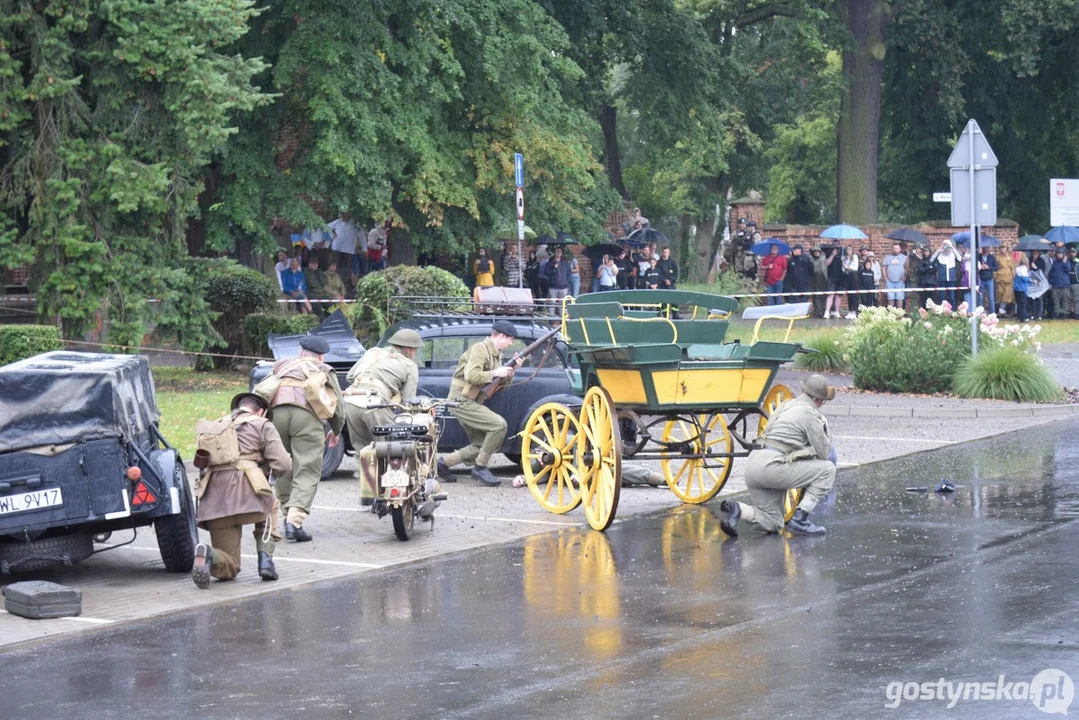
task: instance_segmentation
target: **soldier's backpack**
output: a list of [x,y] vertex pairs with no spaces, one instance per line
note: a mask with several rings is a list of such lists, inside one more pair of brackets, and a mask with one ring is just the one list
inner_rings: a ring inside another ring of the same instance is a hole
[[[326,372],[312,368],[312,363],[301,358],[281,366],[279,373],[271,373],[254,387],[253,391],[271,403],[279,388],[283,386],[301,387],[304,393],[304,397],[313,413],[322,421],[333,417],[337,408],[337,397],[330,387],[330,380]],[[297,367],[303,372],[305,379],[301,381],[281,376]]]
[[[242,458],[235,426],[252,421],[251,417],[234,418],[229,415],[215,420],[200,419],[195,426],[197,449],[206,451],[209,455],[207,467],[211,470],[220,467],[231,467],[244,473],[257,495],[271,495],[273,490],[258,464],[254,460]],[[208,485],[211,472],[201,476],[196,488],[196,498],[200,500]]]

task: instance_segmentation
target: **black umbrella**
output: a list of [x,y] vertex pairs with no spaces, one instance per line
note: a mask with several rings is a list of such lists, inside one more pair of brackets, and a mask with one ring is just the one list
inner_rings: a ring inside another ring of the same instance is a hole
[[646,244],[655,243],[658,245],[667,245],[671,243],[666,236],[661,232],[651,227],[644,227],[631,232],[625,239],[626,242],[634,246],[640,246]]
[[1040,236],[1036,235],[1026,235],[1019,239],[1015,249],[1022,251],[1048,251],[1052,249],[1052,243]]
[[600,243],[593,246],[584,247],[584,254],[590,258],[594,264],[601,261],[603,255],[609,255],[613,258],[617,258],[618,254],[625,249],[615,243]]
[[885,238],[896,240],[902,242],[912,242],[918,245],[924,244],[928,241],[925,235],[910,228],[900,228],[886,235]]

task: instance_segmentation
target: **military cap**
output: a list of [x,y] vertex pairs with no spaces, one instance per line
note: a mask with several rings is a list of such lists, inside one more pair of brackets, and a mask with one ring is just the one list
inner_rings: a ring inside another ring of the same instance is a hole
[[808,395],[818,400],[827,401],[834,399],[835,395],[835,388],[830,386],[826,378],[819,374],[814,374],[802,381],[801,386],[802,390]]
[[423,345],[423,341],[419,333],[415,330],[406,328],[399,330],[390,337],[389,342],[390,345],[409,348],[421,348]]
[[234,396],[231,401],[231,410],[236,411],[239,407],[241,402],[245,400],[250,400],[256,403],[260,409],[265,410],[265,418],[272,419],[272,411],[267,400],[258,394],[248,392],[244,392]]
[[495,322],[492,326],[492,331],[501,333],[510,337],[517,338],[517,331],[515,326],[511,322],[503,320]]
[[329,352],[330,348],[326,340],[320,337],[311,335],[306,335],[300,339],[299,344],[301,348],[310,352],[318,354],[325,354]]

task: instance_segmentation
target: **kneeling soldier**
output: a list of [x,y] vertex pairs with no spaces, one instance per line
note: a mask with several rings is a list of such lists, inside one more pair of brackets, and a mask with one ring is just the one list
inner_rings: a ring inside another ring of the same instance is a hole
[[358,478],[360,482],[361,505],[369,506],[373,503],[376,488],[374,448],[369,446],[375,442],[373,428],[392,424],[396,413],[392,408],[370,407],[398,401],[410,401],[415,398],[418,386],[418,367],[415,360],[416,353],[424,344],[417,330],[401,329],[389,338],[389,347],[376,347],[367,351],[348,373],[349,386],[344,392],[349,433],[359,459]]
[[751,453],[746,464],[745,477],[752,504],[723,500],[721,510],[727,514],[721,522],[722,529],[730,536],[737,537],[737,522],[741,519],[766,532],[776,533],[784,527],[783,503],[788,490],[805,487],[806,492],[786,528],[791,534],[824,534],[825,529],[812,523],[807,516],[833,487],[836,474],[835,452],[830,440],[826,421],[819,408],[835,396],[835,390],[822,375],[813,375],[802,382],[803,394],[782,404],[770,418],[760,442],[764,447]]
[[[500,353],[509,347],[517,335],[515,326],[506,320],[493,323],[491,335],[483,341],[472,346],[461,357],[454,373],[448,400],[460,404],[449,411],[460,423],[470,440],[471,444],[438,460],[439,477],[448,482],[455,481],[449,469],[461,462],[474,462],[471,476],[490,486],[497,486],[502,482],[486,468],[491,455],[499,449],[507,431],[506,420],[482,404],[486,399],[483,392],[485,386],[499,378],[505,386],[511,382],[515,367],[502,366]],[[516,358],[516,368],[523,364],[523,358]]]
[[279,476],[292,470],[292,462],[271,419],[272,414],[266,399],[251,393],[242,393],[232,398],[231,414],[212,422],[202,421],[196,426],[201,464],[205,466],[196,489],[198,526],[210,532],[210,546],[201,543],[196,547],[192,578],[199,589],[207,589],[212,575],[220,580],[232,580],[240,571],[242,526],[253,523],[258,557],[258,571],[263,580],[277,580],[278,576],[272,559],[277,535],[275,497],[266,477],[267,469]]

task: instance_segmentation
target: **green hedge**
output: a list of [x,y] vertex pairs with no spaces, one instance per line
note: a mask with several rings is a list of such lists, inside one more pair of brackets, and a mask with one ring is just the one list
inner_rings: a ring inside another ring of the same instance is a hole
[[469,298],[470,294],[468,287],[456,276],[438,267],[421,267],[400,265],[366,275],[360,282],[357,289],[357,302],[348,307],[347,316],[357,335],[366,346],[372,345],[387,328],[386,310],[390,296],[423,296]]
[[15,362],[41,353],[62,349],[63,345],[59,330],[56,326],[28,325],[9,325],[0,327],[0,365]]
[[319,319],[313,314],[253,313],[244,318],[242,322],[242,330],[244,341],[244,355],[271,358],[272,354],[266,342],[267,336],[271,334],[298,334],[307,332],[318,325]]
[[244,318],[253,313],[268,313],[276,309],[279,288],[276,282],[255,270],[226,259],[195,258],[189,261],[194,267],[194,275],[202,280],[204,300],[217,315],[212,324],[227,345],[221,352],[227,354],[236,354],[242,351],[245,341],[243,326]]

